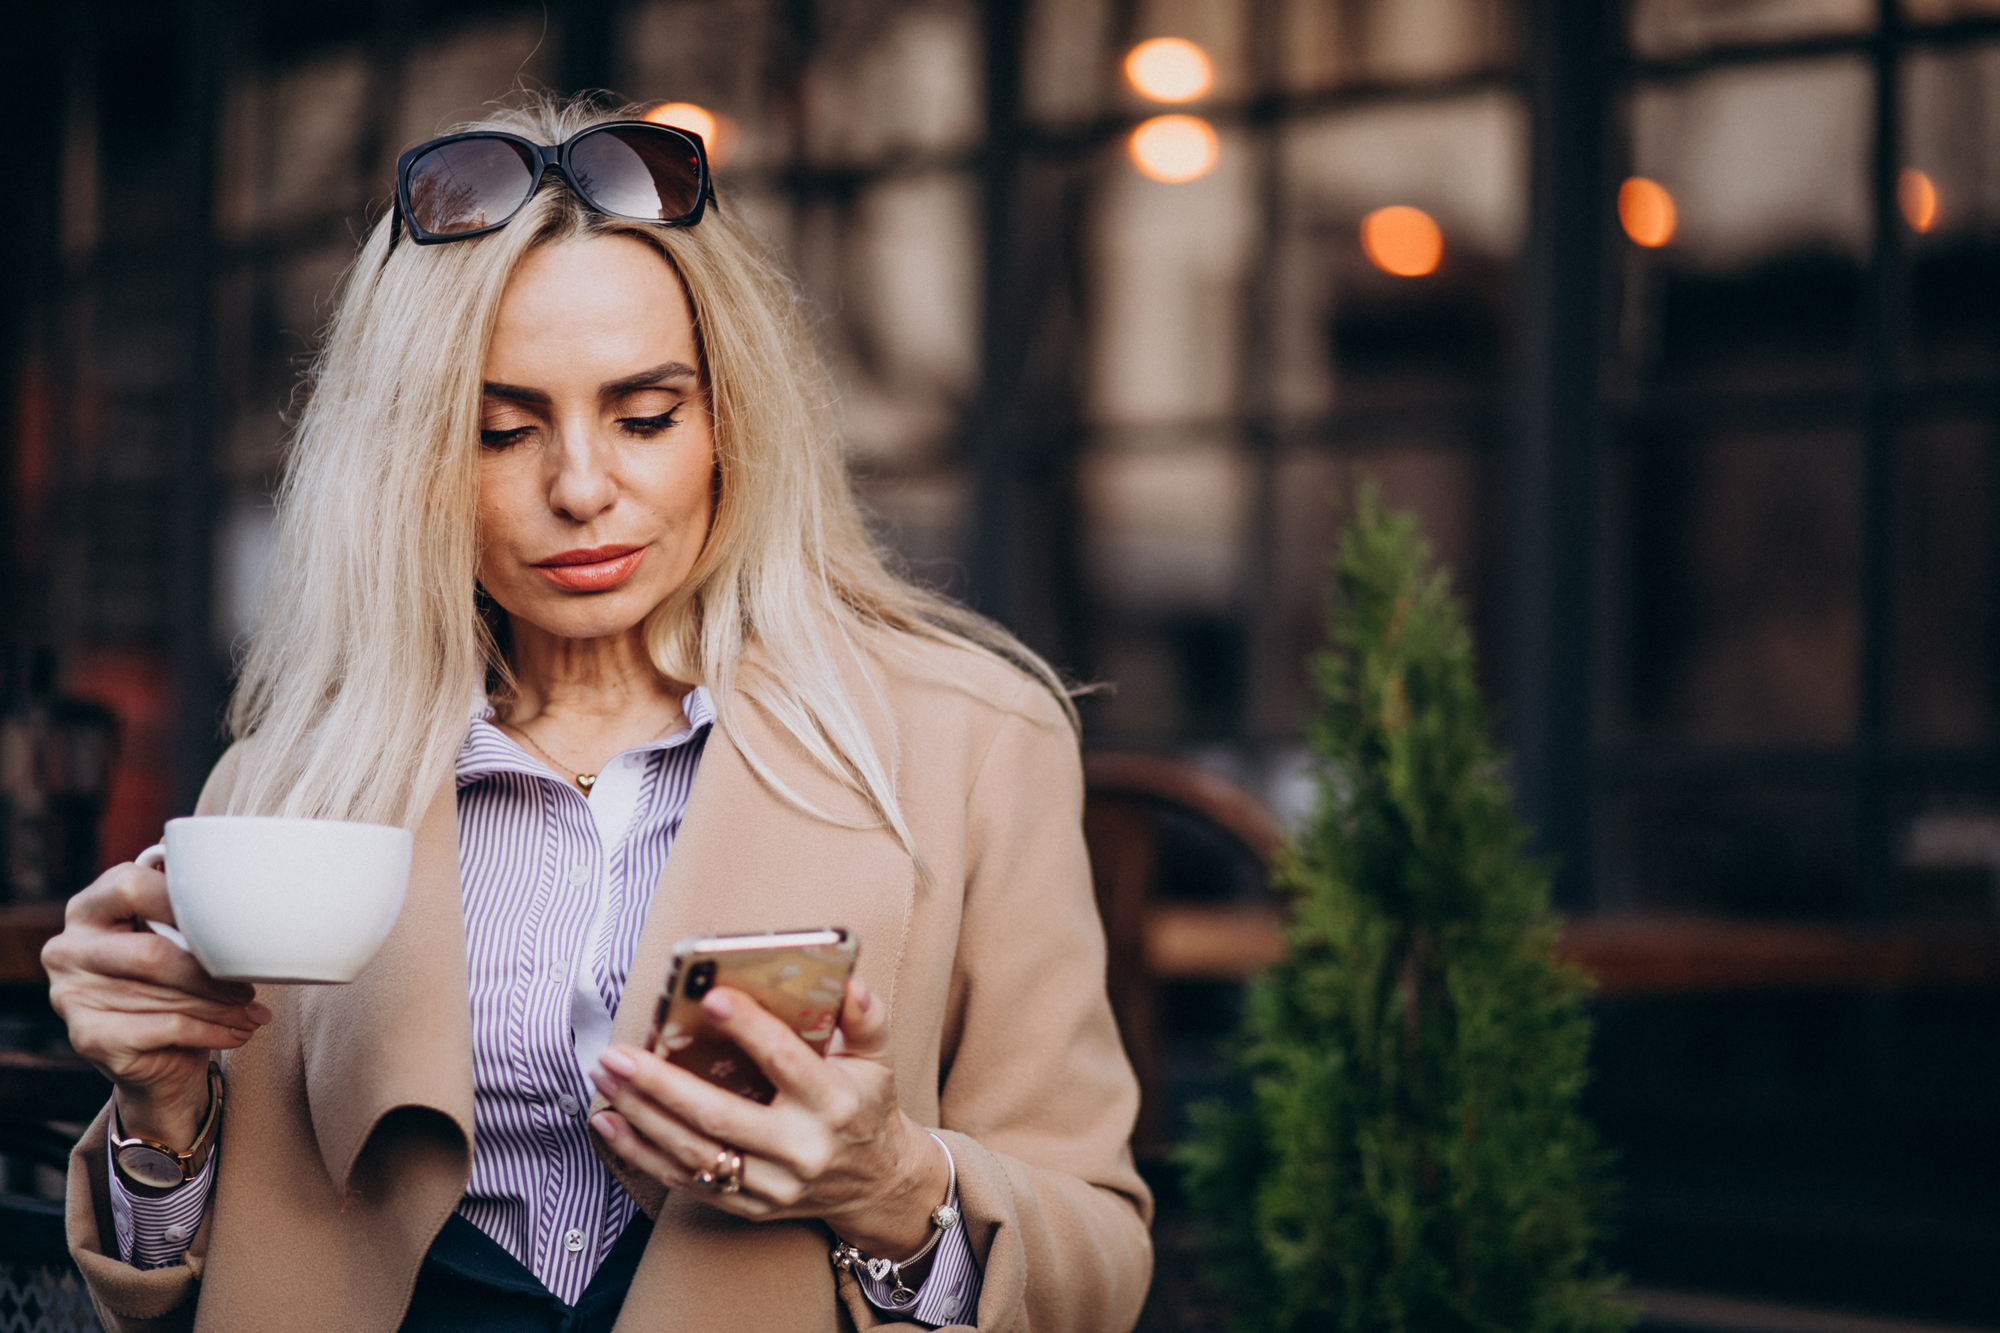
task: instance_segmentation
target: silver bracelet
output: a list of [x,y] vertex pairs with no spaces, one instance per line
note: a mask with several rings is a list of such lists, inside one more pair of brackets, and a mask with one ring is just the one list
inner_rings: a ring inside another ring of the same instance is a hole
[[914,1299],[918,1293],[908,1287],[903,1277],[903,1268],[916,1264],[930,1255],[948,1230],[959,1224],[960,1214],[957,1204],[955,1159],[945,1141],[932,1132],[932,1137],[946,1153],[950,1176],[946,1200],[931,1211],[930,1218],[932,1233],[920,1249],[900,1262],[864,1256],[857,1248],[836,1236],[831,1255],[832,1263],[838,1269],[855,1275],[857,1268],[876,1281],[891,1279],[895,1283],[888,1298],[893,1304],[902,1305]]

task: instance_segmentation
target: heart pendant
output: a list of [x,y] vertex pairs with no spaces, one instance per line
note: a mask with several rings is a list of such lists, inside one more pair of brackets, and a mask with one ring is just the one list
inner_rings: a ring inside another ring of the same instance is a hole
[[866,1265],[870,1278],[876,1281],[882,1281],[888,1276],[892,1267],[891,1261],[879,1258],[874,1258],[866,1261]]

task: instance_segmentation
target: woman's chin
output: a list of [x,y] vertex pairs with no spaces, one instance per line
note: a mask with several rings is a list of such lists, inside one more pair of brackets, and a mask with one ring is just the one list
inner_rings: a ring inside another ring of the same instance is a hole
[[611,592],[591,594],[543,595],[527,600],[527,605],[505,608],[517,622],[524,622],[552,637],[577,640],[600,639],[621,636],[637,628],[664,597],[649,597],[641,590],[622,588]]

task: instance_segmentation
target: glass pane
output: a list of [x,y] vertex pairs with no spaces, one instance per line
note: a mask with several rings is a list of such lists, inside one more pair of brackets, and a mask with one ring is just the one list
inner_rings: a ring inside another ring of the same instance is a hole
[[1104,605],[1161,618],[1191,612],[1225,614],[1235,602],[1242,573],[1240,556],[1250,481],[1244,455],[1226,442],[1151,450],[1095,450],[1085,461],[1081,480],[1093,583]]
[[1108,94],[1116,94],[1123,81],[1115,67],[1123,53],[1113,50],[1115,13],[1112,0],[1026,0],[1023,45],[1023,95],[1030,117],[1045,122],[1076,122],[1102,111]]
[[1096,212],[1089,273],[1093,316],[1087,410],[1101,424],[1160,425],[1192,421],[1214,423],[1236,410],[1241,301],[1254,227],[1246,144],[1240,134],[1224,133],[1217,167],[1197,180],[1167,185],[1143,177],[1123,156],[1107,170]]
[[2000,45],[1965,50],[1916,54],[1906,61],[1904,91],[1904,169],[1898,191],[1910,261],[1909,309],[1915,368],[1924,379],[1988,376],[2000,367],[2000,328],[1991,315],[2000,304]]
[[1632,172],[1664,185],[1673,198],[1678,220],[1667,252],[1681,265],[1708,268],[1739,268],[1780,253],[1819,252],[1862,258],[1871,236],[1866,172],[1872,135],[1871,78],[1863,61],[1843,58],[1731,68],[1683,81],[1645,85],[1634,95],[1630,110]]
[[1896,914],[1905,918],[1990,922],[2000,913],[2000,811],[1989,800],[1932,797],[1903,824],[1894,893]]
[[1860,483],[1861,448],[1857,433],[1842,428],[1681,426],[1637,439],[1619,463],[1623,552],[1619,709],[1633,734],[1674,747],[1837,746],[1851,739],[1857,698]]
[[1290,0],[1282,17],[1286,80],[1295,89],[1323,88],[1344,80],[1368,79],[1390,81],[1440,78],[1502,64],[1511,59],[1518,18],[1515,7],[1504,0],[1353,0],[1335,4],[1324,0]]
[[1392,105],[1305,118],[1288,127],[1284,140],[1284,177],[1313,224],[1353,260],[1363,260],[1356,230],[1364,214],[1388,205],[1416,206],[1431,214],[1443,232],[1446,260],[1463,251],[1494,258],[1511,257],[1519,247],[1526,223],[1527,118],[1518,100],[1500,92],[1419,105]]
[[1852,798],[1837,790],[1813,792],[1743,789],[1704,777],[1669,790],[1617,795],[1604,801],[1601,814],[1605,853],[1599,872],[1603,904],[1618,911],[1779,918],[1839,917],[1850,910],[1854,895]]
[[824,255],[808,270],[818,308],[827,313],[821,329],[840,379],[850,447],[857,458],[872,465],[905,465],[937,457],[948,449],[960,429],[963,406],[973,392],[978,363],[979,257],[976,183],[965,175],[941,174],[889,178],[860,190],[859,198],[814,210]]
[[1949,749],[1992,743],[1995,736],[1996,690],[1999,686],[2000,540],[2000,468],[1996,468],[1993,423],[1976,417],[1948,417],[1920,423],[1904,431],[1897,457],[1894,638],[1892,724],[1897,738],[1912,743]]
[[[1388,107],[1303,120],[1283,140],[1287,200],[1281,266],[1277,401],[1290,408],[1329,403],[1337,410],[1399,405],[1435,409],[1464,403],[1495,388],[1512,300],[1508,273],[1521,236],[1525,206],[1525,122],[1515,99],[1495,93],[1428,106]],[[1414,276],[1385,271],[1365,237],[1370,218],[1385,209],[1418,210],[1441,244],[1435,264]]]
[[972,5],[960,2],[913,7],[887,6],[853,10],[823,26],[803,83],[807,157],[814,162],[863,162],[893,153],[962,151],[978,143],[983,121],[983,72],[978,15]]
[[1939,23],[2000,13],[2000,0],[1901,0],[1905,20],[1912,23]]
[[1684,54],[1712,46],[1775,41],[1836,33],[1861,33],[1874,28],[1875,0],[1636,0],[1631,11],[1632,46],[1643,56],[1663,56]]

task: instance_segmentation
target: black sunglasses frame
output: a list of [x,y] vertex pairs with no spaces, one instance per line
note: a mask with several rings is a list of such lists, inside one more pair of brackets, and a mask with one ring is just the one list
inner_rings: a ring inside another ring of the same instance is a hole
[[[404,225],[419,245],[441,244],[480,237],[506,226],[534,196],[551,168],[586,207],[606,216],[673,227],[690,227],[699,223],[706,208],[715,198],[705,147],[700,136],[680,128],[643,120],[617,120],[590,125],[557,145],[543,145],[504,131],[477,130],[439,137],[404,151],[397,161],[396,192],[390,249],[394,248]],[[636,128],[668,135],[692,147],[698,164],[694,207],[681,216],[669,219],[636,217],[603,208],[585,191],[571,168],[572,145],[597,133]],[[503,219],[477,229],[446,233],[431,232],[416,222],[410,199],[410,176],[413,165],[426,154],[451,144],[471,140],[498,140],[523,149],[535,164],[531,187]]]

